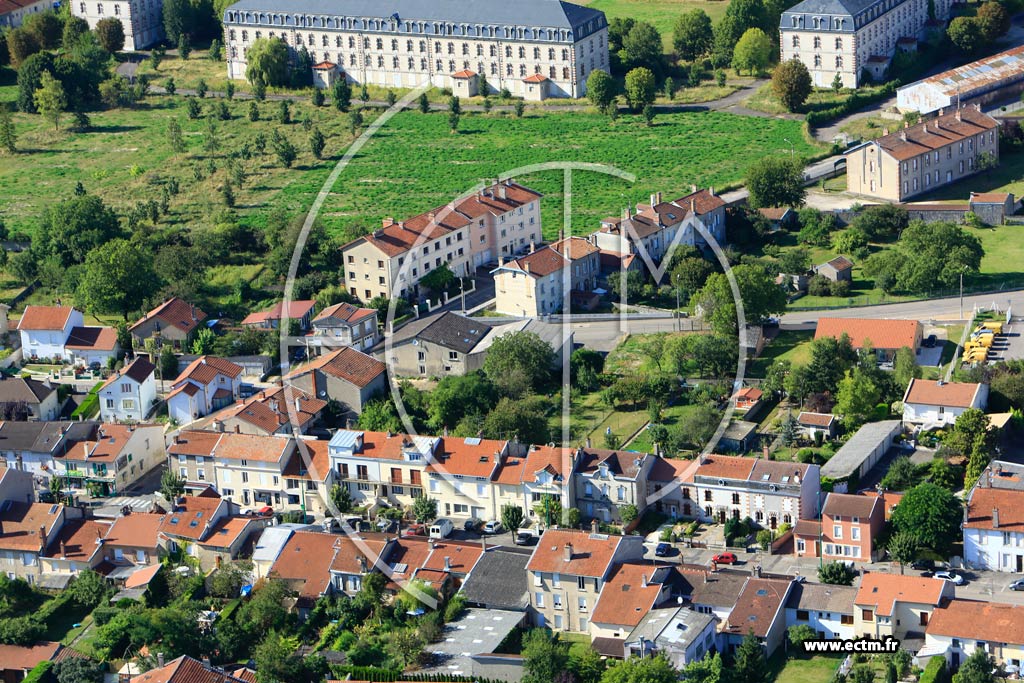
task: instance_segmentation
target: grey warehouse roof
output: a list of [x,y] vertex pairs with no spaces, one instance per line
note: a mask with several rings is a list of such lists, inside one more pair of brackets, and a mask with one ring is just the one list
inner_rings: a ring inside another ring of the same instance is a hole
[[850,476],[857,470],[879,445],[883,443],[895,431],[901,429],[902,423],[899,419],[864,424],[821,469],[821,476],[839,479]]
[[[434,21],[457,25],[502,27],[519,26],[574,29],[576,40],[606,25],[603,12],[560,0],[523,0],[513,3],[496,0],[388,0],[291,0],[242,0],[226,8],[225,15],[234,11],[251,11],[277,13],[289,16],[312,15],[390,20],[397,16],[400,26],[392,30],[389,20],[381,30],[392,33],[421,33],[405,28],[411,22],[428,22],[421,34],[434,34]],[[371,25],[360,26],[358,30],[372,30]],[[449,36],[454,34],[442,32],[438,34]],[[587,26],[592,20],[596,20],[593,25]]]

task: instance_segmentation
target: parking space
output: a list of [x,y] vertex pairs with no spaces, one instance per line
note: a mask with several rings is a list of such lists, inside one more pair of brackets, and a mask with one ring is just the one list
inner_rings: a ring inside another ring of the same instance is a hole
[[1015,318],[1009,325],[1004,325],[1004,334],[995,338],[988,359],[990,361],[1002,361],[1015,360],[1024,358],[1024,321]]

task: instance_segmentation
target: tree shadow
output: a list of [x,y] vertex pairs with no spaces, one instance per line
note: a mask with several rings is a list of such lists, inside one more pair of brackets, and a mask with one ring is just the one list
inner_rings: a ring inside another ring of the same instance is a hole
[[90,125],[83,133],[119,133],[130,132],[140,130],[144,127],[141,126],[129,125]]

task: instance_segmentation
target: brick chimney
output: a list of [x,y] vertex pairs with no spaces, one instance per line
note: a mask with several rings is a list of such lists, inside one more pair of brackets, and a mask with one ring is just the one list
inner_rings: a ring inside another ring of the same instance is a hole
[[999,529],[999,512],[998,508],[993,508],[992,513],[992,525],[994,529]]
[[395,224],[394,218],[389,216],[382,219],[382,228],[386,228],[391,226]]
[[662,202],[662,194],[660,191],[654,193],[650,195],[650,203],[652,208]]
[[641,579],[641,586],[642,588],[646,588],[648,584],[647,576],[646,574],[642,574]]
[[566,543],[564,547],[564,561],[569,562],[573,559],[573,547],[571,543]]
[[48,545],[47,540],[47,534],[45,526],[39,526],[39,534],[40,542],[41,546],[40,551],[45,551]]

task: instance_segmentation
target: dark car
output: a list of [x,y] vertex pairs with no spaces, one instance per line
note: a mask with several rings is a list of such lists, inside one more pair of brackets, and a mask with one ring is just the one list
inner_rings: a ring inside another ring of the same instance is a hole
[[464,531],[475,531],[483,524],[482,520],[472,518],[465,521],[464,526]]
[[527,546],[535,544],[538,540],[536,536],[529,532],[524,531],[517,534],[514,541],[515,545]]
[[932,335],[927,336],[922,343],[922,346],[926,348],[934,348],[937,343],[937,338],[935,334],[930,334]]
[[672,547],[669,543],[663,542],[659,542],[655,549],[655,555],[659,557],[665,557],[671,554]]
[[936,568],[936,565],[934,561],[929,559],[919,558],[921,559],[914,560],[911,564],[911,568],[915,570],[922,571],[934,572]]

